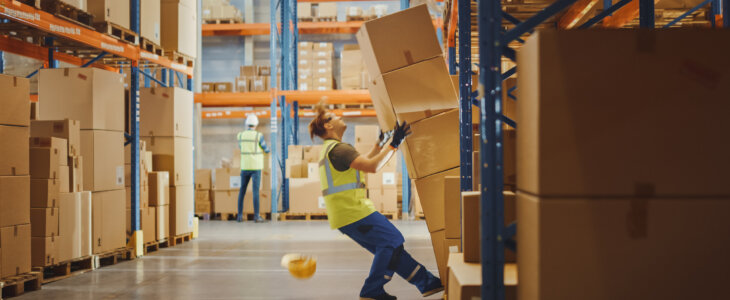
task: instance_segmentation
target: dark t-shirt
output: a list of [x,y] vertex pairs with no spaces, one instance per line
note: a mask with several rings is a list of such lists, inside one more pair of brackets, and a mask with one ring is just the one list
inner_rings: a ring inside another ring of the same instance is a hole
[[350,168],[351,163],[360,155],[354,147],[349,144],[345,143],[338,143],[329,153],[329,158],[334,168],[340,172],[345,171]]

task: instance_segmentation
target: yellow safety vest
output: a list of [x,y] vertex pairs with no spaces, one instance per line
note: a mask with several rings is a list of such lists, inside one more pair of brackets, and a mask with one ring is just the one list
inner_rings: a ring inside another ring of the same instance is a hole
[[241,170],[259,170],[263,169],[264,157],[263,150],[259,144],[260,138],[260,133],[254,130],[246,130],[238,133],[237,138],[239,142],[241,153]]
[[349,168],[342,172],[335,169],[329,159],[329,152],[340,142],[332,139],[326,139],[320,153],[319,171],[322,194],[324,198],[329,221],[331,228],[336,229],[355,222],[367,216],[376,211],[372,202],[366,197],[366,187],[363,181],[364,173],[353,168]]

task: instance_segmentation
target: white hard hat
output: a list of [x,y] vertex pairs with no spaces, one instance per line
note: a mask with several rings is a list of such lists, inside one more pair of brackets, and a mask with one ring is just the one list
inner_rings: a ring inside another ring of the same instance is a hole
[[248,115],[245,121],[245,125],[248,127],[254,127],[258,126],[259,121],[257,116],[252,114]]

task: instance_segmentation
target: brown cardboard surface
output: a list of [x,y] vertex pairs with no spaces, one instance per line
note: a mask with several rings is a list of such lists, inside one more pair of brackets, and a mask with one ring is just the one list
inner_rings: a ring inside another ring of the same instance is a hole
[[125,216],[124,201],[125,193],[124,189],[92,193],[92,205],[93,211],[92,215],[93,223],[93,253],[96,254],[124,247],[126,243],[125,228]]
[[0,147],[0,176],[12,176],[29,175],[29,147],[28,143],[29,135],[29,127],[7,126],[0,125],[0,134],[3,138],[4,147]]
[[465,262],[477,263],[481,261],[480,240],[480,210],[481,192],[461,192],[461,199],[462,214],[461,223],[461,230],[462,244]]
[[148,243],[156,241],[156,237],[157,235],[156,230],[156,226],[155,221],[157,217],[156,207],[147,207],[142,209],[140,214],[141,218],[141,228],[143,232],[143,239],[144,243]]
[[481,298],[481,285],[482,281],[481,270],[481,264],[464,262],[460,253],[452,253],[449,258],[449,268],[447,294],[448,299],[453,300],[472,300],[474,297]]
[[57,251],[57,236],[51,236],[49,237],[31,237],[31,266],[36,267],[41,267],[53,265],[58,262],[56,257]]
[[[425,60],[442,54],[432,21],[426,5],[421,5],[401,11],[373,20],[364,23],[356,35],[359,44],[369,73],[375,76]],[[399,32],[394,32],[392,28],[399,28]]]
[[[30,179],[30,206],[34,208],[58,207],[60,189],[59,182],[53,179]],[[1,176],[0,180],[2,180]]]
[[69,157],[69,188],[71,192],[81,192],[83,188],[83,158],[79,156],[80,157]]
[[30,180],[28,176],[0,176],[0,227],[3,227],[20,224],[26,224],[30,222],[29,210],[30,206]]
[[458,166],[460,163],[459,159],[460,155],[459,146],[459,114],[458,110],[452,110],[411,124],[411,128],[412,134],[408,136],[400,147],[404,154],[409,176],[415,179],[420,178]]
[[59,165],[60,158],[58,148],[29,148],[30,166],[30,174],[33,179],[51,179],[60,178],[60,163]]
[[145,136],[171,136],[192,138],[193,128],[192,113],[193,105],[193,92],[177,87],[156,87],[154,88],[144,88],[140,89],[140,135]]
[[319,203],[324,204],[324,200],[321,193],[321,187],[319,179],[301,178],[293,178],[289,180],[290,210],[291,213],[326,213],[326,210],[324,206]]
[[210,194],[209,190],[195,190],[195,203],[202,202],[209,202],[210,200]]
[[40,105],[40,120],[61,120],[66,118],[74,120],[80,120],[80,129],[94,129],[120,131],[124,130],[124,84],[122,75],[114,72],[93,68],[59,68],[55,69],[42,69],[39,73],[39,86],[38,97]]
[[58,249],[57,260],[61,262],[88,255],[92,252],[90,250],[91,230],[91,201],[90,192],[82,192],[80,193],[67,193],[61,194],[59,208],[59,235],[56,243]]
[[193,5],[185,5],[185,3],[171,2],[162,2],[161,7],[161,30],[162,34],[161,39],[163,48],[168,51],[176,51],[194,58],[197,56],[197,37],[189,33],[195,32],[196,27],[196,7]]
[[81,135],[83,164],[84,184],[84,190],[95,191],[103,191],[124,188],[124,140],[122,131],[82,130]]
[[212,184],[213,190],[229,190],[234,187],[231,186],[232,181],[236,181],[236,179],[231,179],[231,177],[240,177],[240,170],[235,168],[215,168],[213,175],[214,181]]
[[429,232],[436,232],[445,228],[444,212],[445,208],[444,189],[444,178],[447,176],[460,176],[460,168],[457,167],[452,169],[419,179],[414,182],[420,199]]
[[394,128],[397,121],[397,118],[388,97],[384,94],[382,89],[376,89],[374,86],[374,80],[367,80],[367,86],[370,92],[371,100],[375,109],[379,127],[385,131],[391,130]]
[[30,131],[30,137],[55,137],[65,139],[67,140],[68,150],[68,156],[77,156],[81,155],[80,142],[80,121],[66,119],[64,120],[35,120],[31,122]]
[[81,215],[80,222],[80,228],[81,226],[80,235],[80,255],[77,257],[82,257],[86,256],[91,255],[92,251],[92,193],[89,191],[84,191],[80,193],[81,204],[81,208],[79,211]]
[[30,92],[30,82],[28,79],[6,75],[0,75],[0,88],[3,92],[2,100],[0,100],[0,105],[4,108],[0,112],[0,125],[30,126],[30,116],[28,113],[30,110],[30,100],[29,96]]
[[[141,186],[140,187],[140,208],[144,208],[149,206],[149,186],[147,185],[143,185]],[[125,200],[126,205],[126,209],[131,209],[131,187],[125,187],[126,201]]]
[[[200,201],[196,199],[195,204],[195,212],[197,215],[208,214],[212,213],[212,205],[210,201]],[[208,194],[211,192],[209,191],[202,191],[206,194]]]
[[36,237],[43,237],[58,236],[59,232],[59,213],[58,208],[30,208],[31,232],[31,236]]
[[31,271],[31,224],[23,224],[0,228],[0,243],[2,250],[0,253],[1,258],[0,263],[1,268],[0,277],[4,278],[10,276],[23,274]]
[[130,7],[123,5],[117,1],[103,0],[87,0],[87,6],[88,12],[94,15],[94,22],[110,22],[128,29],[130,28]]
[[[374,77],[370,92],[377,95],[376,100],[383,101],[384,105],[390,104],[399,120],[412,123],[446,110],[458,108],[458,97],[451,82],[446,64],[442,56],[438,56],[428,60],[393,71],[382,75]],[[431,74],[425,78],[423,74]]]
[[[730,61],[725,54],[730,49],[729,32],[689,29],[651,32],[614,30],[590,31],[540,31],[519,50],[517,105],[520,133],[517,139],[518,182],[520,190],[543,196],[627,196],[638,195],[665,196],[730,195],[726,174],[730,160],[722,159],[730,150],[727,139],[717,138],[727,133],[730,123],[723,113],[730,110],[730,102],[724,100],[730,88]],[[708,50],[697,45],[723,40]],[[691,137],[692,143],[677,143],[677,137]],[[599,92],[608,84],[622,88]],[[688,106],[687,99],[707,99]],[[549,71],[560,68],[559,74]],[[631,107],[626,112],[619,107]],[[609,59],[595,60],[606,55]]]
[[460,176],[446,176],[444,179],[444,209],[445,231],[445,238],[450,239],[461,239],[461,185]]
[[168,205],[170,200],[170,195],[169,172],[151,172],[149,175],[149,205],[153,206],[157,206]]
[[322,145],[313,145],[309,146],[306,146],[302,148],[302,161],[306,163],[318,163],[319,161],[319,156],[322,149]]
[[170,187],[170,235],[175,236],[193,232],[194,203],[194,190],[192,185],[180,186]]
[[140,0],[140,35],[158,45],[161,45],[161,2],[158,0]]
[[196,169],[195,172],[195,186],[196,190],[210,190],[212,186],[212,170],[210,169]]
[[157,216],[155,221],[156,223],[156,238],[158,241],[169,237],[169,205],[162,206],[156,206],[156,212]]
[[446,272],[447,254],[443,252],[445,243],[444,230],[439,230],[431,233],[431,240],[433,247],[436,261],[439,275],[439,278],[443,278],[442,283],[446,277]]
[[31,137],[29,140],[29,147],[34,148],[48,148],[52,149],[54,153],[58,153],[58,165],[68,166],[68,150],[67,141],[64,139],[52,137]]
[[153,169],[157,171],[168,171],[170,174],[170,185],[193,185],[194,170],[192,163],[192,139],[177,137],[144,137],[143,140],[147,141],[147,146],[153,153]]
[[39,115],[39,107],[37,102],[31,102],[30,105],[30,120],[37,120],[37,119]]
[[237,213],[237,199],[239,191],[237,188],[233,190],[215,190],[211,191],[211,199],[212,209],[214,213]]
[[[728,240],[715,238],[730,235],[730,227],[727,223],[730,210],[730,198],[699,197],[695,198],[634,198],[630,197],[593,199],[589,198],[540,198],[517,192],[517,216],[520,221],[517,231],[517,242],[520,246],[519,256],[518,292],[520,299],[696,299],[725,298],[727,291],[722,286],[730,260],[726,254],[730,251]],[[677,238],[690,235],[695,239],[705,241],[702,247],[689,243],[677,243]],[[714,228],[707,231],[695,228]]]
[[70,171],[68,166],[59,166],[58,171],[58,179],[60,191],[61,192],[65,193],[66,192],[70,192],[70,179],[69,175]]

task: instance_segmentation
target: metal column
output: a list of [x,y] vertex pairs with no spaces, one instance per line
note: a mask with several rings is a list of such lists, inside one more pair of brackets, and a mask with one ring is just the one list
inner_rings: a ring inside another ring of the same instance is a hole
[[4,56],[4,52],[0,51],[0,74],[3,73],[4,73],[5,61]]
[[[401,161],[402,199],[402,215],[405,220],[410,211],[410,205],[412,197],[411,188],[411,182],[409,177],[407,168],[405,158],[401,150]],[[409,8],[409,0],[400,0],[400,9],[404,10]]]
[[[139,70],[137,61],[132,61],[130,76],[130,110],[131,114],[130,121],[131,128],[129,144],[131,148],[131,214],[131,228],[132,232],[140,230],[140,175],[139,164],[140,160],[139,155]],[[140,0],[130,0],[130,29],[139,35],[140,31]]]
[[[277,121],[277,98],[273,96],[270,106],[270,122],[271,164],[272,162],[271,171],[271,205],[272,221],[277,221],[278,203],[278,174],[279,166],[277,156],[277,146],[276,139],[278,130]],[[278,1],[274,0],[270,0],[270,67],[271,71],[270,84],[270,89],[273,91],[277,90],[278,76],[277,52],[276,54],[278,33],[276,15],[277,5]],[[281,174],[283,179],[284,174]]]
[[456,75],[457,73],[456,49],[455,47],[448,47],[448,60],[449,66],[448,64],[449,70],[451,75]]
[[640,12],[640,28],[654,28],[655,26],[654,2],[655,0],[639,0]]
[[472,191],[472,128],[471,111],[472,107],[471,56],[471,0],[458,0],[458,27],[459,39],[458,43],[459,59],[459,87],[460,109],[460,155],[461,191]]
[[[295,145],[299,145],[298,133],[299,127],[299,110],[298,101],[293,101],[292,104],[293,117],[292,124],[292,143]],[[296,82],[296,78],[295,76],[295,80]]]
[[723,28],[730,28],[730,0],[722,0],[722,16]]
[[55,38],[53,37],[46,37],[45,40],[46,45],[48,48],[48,67],[51,68],[58,68],[58,61],[54,59],[55,48],[54,45]]

